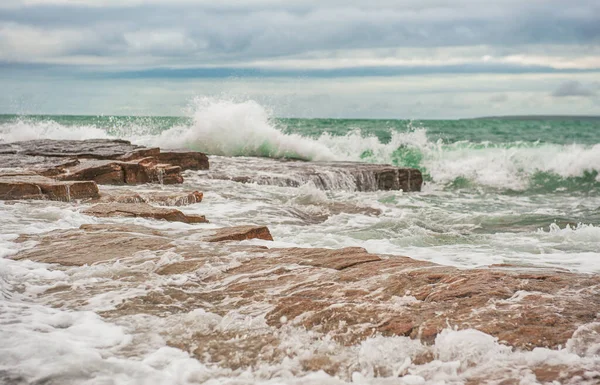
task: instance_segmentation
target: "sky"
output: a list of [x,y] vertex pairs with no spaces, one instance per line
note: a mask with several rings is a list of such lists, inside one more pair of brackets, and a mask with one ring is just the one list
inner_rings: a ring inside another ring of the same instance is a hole
[[334,0],[146,0],[0,0],[0,113],[39,114],[184,115],[195,96],[258,101],[279,116],[351,118],[457,118],[499,115],[600,115],[600,1],[594,0],[453,0],[372,0],[368,1]]

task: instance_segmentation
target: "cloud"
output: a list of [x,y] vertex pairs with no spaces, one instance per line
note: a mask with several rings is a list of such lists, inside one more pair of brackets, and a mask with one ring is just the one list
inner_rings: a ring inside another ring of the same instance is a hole
[[594,84],[587,86],[576,80],[570,80],[562,83],[552,94],[552,96],[557,97],[590,97],[596,95],[596,90]]
[[[174,94],[186,99],[195,83],[197,92],[207,92],[206,83],[221,93],[229,85],[235,90],[259,93],[265,98],[289,98],[290,110],[283,112],[298,115],[304,109],[314,111],[314,115],[353,115],[352,105],[372,106],[374,115],[391,116],[402,110],[429,116],[482,115],[491,108],[494,113],[539,113],[555,111],[554,105],[571,110],[576,100],[549,96],[547,79],[558,88],[555,96],[600,94],[600,89],[592,84],[600,72],[600,1],[580,0],[568,3],[563,0],[526,1],[434,0],[255,0],[222,1],[208,0],[0,0],[0,98],[9,98],[27,85],[33,95],[40,85],[31,78],[44,79],[48,96],[61,85],[65,101],[52,97],[41,98],[50,112],[71,104],[79,107],[72,112],[105,111],[96,104],[136,106],[138,113],[145,113],[147,98],[134,103],[123,95],[116,104],[116,84],[128,84],[127,92],[135,96],[137,89],[158,90],[147,110],[155,114],[157,104],[172,112]],[[105,99],[83,95],[81,90],[96,90],[102,84]],[[457,95],[462,95],[462,106],[453,111],[449,102]],[[593,97],[575,107],[583,111],[599,99]],[[313,88],[296,98],[300,84]],[[545,95],[543,107],[538,107],[539,95]],[[169,84],[169,90],[161,90],[158,84]],[[331,98],[324,104],[316,95]],[[341,92],[340,88],[346,81],[350,85]],[[11,78],[20,79],[8,88]],[[443,79],[444,89],[435,88]],[[285,87],[294,89],[286,94]]]
[[496,104],[504,103],[504,102],[508,101],[508,96],[505,94],[494,94],[488,99],[491,103]]
[[[24,56],[19,48],[20,32],[1,35],[2,59],[18,57],[25,62],[89,64],[96,58],[100,66],[114,61],[124,66],[204,66],[217,65],[283,68],[320,65],[335,68],[407,65],[439,61],[447,64],[474,63],[485,57],[492,62],[523,66],[542,66],[558,68],[600,68],[600,24],[597,16],[600,12],[600,5],[593,1],[582,0],[568,7],[563,1],[526,2],[502,0],[493,3],[470,0],[445,1],[385,0],[375,2],[331,0],[245,0],[233,2],[166,0],[3,0],[0,4],[0,25],[10,30],[28,30],[38,35],[40,39],[30,39]],[[60,50],[48,53],[48,39],[69,31],[66,47],[59,41]],[[462,49],[480,53],[479,57],[459,54]],[[549,53],[534,47],[560,47]],[[580,52],[571,52],[570,47],[578,47]],[[448,54],[437,53],[446,50]]]

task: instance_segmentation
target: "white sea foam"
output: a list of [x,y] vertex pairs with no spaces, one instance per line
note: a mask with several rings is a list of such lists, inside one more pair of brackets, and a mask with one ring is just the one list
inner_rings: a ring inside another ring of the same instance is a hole
[[[119,137],[140,144],[170,148],[185,148],[214,154],[232,156],[288,157],[309,160],[339,160],[364,161],[418,167],[426,171],[434,183],[445,185],[461,177],[477,185],[503,189],[523,190],[530,187],[532,179],[539,173],[548,173],[560,178],[581,177],[586,172],[600,171],[600,145],[571,145],[512,143],[501,144],[460,142],[449,144],[429,139],[425,128],[411,128],[406,132],[392,132],[390,143],[383,143],[375,136],[365,137],[357,130],[342,136],[334,136],[326,133],[317,138],[304,137],[298,134],[286,134],[281,131],[267,109],[251,100],[241,102],[203,97],[195,99],[192,104],[191,124],[176,126],[155,135],[148,134],[149,129],[134,121],[130,126],[112,130]],[[42,138],[69,139],[112,138],[105,130],[94,126],[65,126],[50,120],[41,121],[26,119],[21,119],[0,125],[0,139],[7,142]],[[600,173],[594,177],[600,184]]]
[[132,138],[135,142],[167,148],[186,148],[217,155],[238,156],[254,156],[278,158],[296,158],[308,160],[332,160],[336,157],[326,146],[314,140],[295,134],[285,134],[278,130],[272,122],[272,117],[264,107],[253,101],[237,102],[227,100],[202,97],[194,100],[193,121],[191,125],[174,127],[161,133],[157,136],[136,137]]
[[103,129],[92,126],[85,125],[81,126],[65,126],[51,120],[38,121],[25,118],[21,118],[0,125],[0,142],[11,142],[41,139],[72,140],[78,140],[102,138],[110,138],[111,136]]

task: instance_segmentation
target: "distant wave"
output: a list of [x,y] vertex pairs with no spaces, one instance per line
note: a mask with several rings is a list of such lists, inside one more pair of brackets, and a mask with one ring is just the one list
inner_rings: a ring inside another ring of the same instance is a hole
[[0,138],[7,142],[43,138],[64,139],[115,138],[129,139],[134,143],[165,148],[185,148],[217,155],[232,156],[252,156],[276,158],[290,158],[315,161],[360,161],[374,163],[385,163],[421,169],[430,183],[448,188],[468,189],[483,188],[520,191],[529,190],[543,192],[567,190],[600,191],[600,144],[588,145],[574,144],[568,145],[525,142],[496,143],[463,141],[452,143],[429,139],[426,128],[410,129],[406,132],[391,132],[391,140],[384,144],[375,136],[364,137],[358,129],[343,136],[337,136],[326,133],[317,138],[283,133],[266,108],[253,101],[238,102],[211,98],[198,98],[194,100],[191,123],[174,126],[154,135],[149,128],[137,123],[117,130],[110,130],[92,125],[63,125],[51,120],[40,121],[24,118],[0,124]]

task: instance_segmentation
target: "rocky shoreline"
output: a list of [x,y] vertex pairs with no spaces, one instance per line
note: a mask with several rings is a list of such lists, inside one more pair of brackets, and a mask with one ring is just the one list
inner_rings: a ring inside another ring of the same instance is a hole
[[[328,338],[338,347],[348,347],[375,336],[403,336],[422,343],[420,350],[410,359],[412,364],[423,364],[440,358],[429,348],[447,330],[477,330],[495,338],[509,349],[528,351],[538,348],[557,349],[568,346],[574,354],[600,354],[600,276],[531,266],[497,265],[464,270],[400,256],[371,254],[359,247],[338,249],[269,247],[273,237],[267,227],[245,225],[222,228],[197,226],[192,229],[158,229],[140,225],[86,224],[77,229],[57,230],[36,235],[23,235],[17,240],[22,250],[9,258],[52,264],[58,272],[72,266],[127,265],[147,264],[148,268],[107,281],[83,286],[57,285],[40,294],[57,307],[78,310],[92,295],[116,289],[126,291],[159,279],[171,283],[122,300],[99,314],[112,322],[129,315],[150,315],[159,317],[186,316],[201,308],[222,318],[243,308],[247,317],[264,319],[266,324],[244,335],[210,326],[187,333],[163,336],[169,345],[184,350],[201,361],[236,370],[285,359],[289,353],[281,346],[288,327],[299,328]],[[354,191],[393,190],[420,191],[423,179],[419,170],[382,165],[283,161],[264,159],[215,157],[211,162],[205,154],[136,146],[124,141],[40,141],[0,144],[0,200],[53,200],[80,203],[84,214],[102,218],[115,217],[146,218],[195,224],[210,221],[210,216],[186,214],[175,208],[202,202],[203,195],[200,191],[164,192],[160,185],[183,183],[186,169],[200,173],[203,177],[247,183],[266,183],[264,169],[275,170],[268,182],[275,185],[298,186],[309,181],[322,190],[343,189]],[[577,376],[588,381],[600,380],[600,372],[541,361],[528,368],[539,382],[566,381]],[[345,378],[357,368],[334,351],[320,351],[302,359],[303,371],[322,371]],[[472,378],[472,383],[510,378],[515,374],[488,372]],[[106,189],[103,185],[124,186],[118,190]],[[145,184],[145,192],[130,186]],[[407,375],[409,366],[395,375]],[[382,369],[381,376],[393,375]]]

